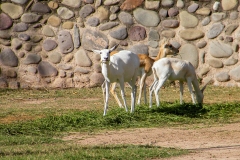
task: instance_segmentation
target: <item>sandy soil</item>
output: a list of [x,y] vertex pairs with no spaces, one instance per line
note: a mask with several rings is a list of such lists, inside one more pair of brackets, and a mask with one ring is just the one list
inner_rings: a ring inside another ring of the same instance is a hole
[[79,144],[84,145],[98,145],[121,144],[150,145],[165,147],[170,147],[190,150],[192,152],[190,154],[178,157],[169,158],[168,160],[204,160],[208,159],[215,160],[223,160],[227,159],[232,160],[240,160],[240,123],[236,123],[232,124],[225,124],[221,126],[202,127],[188,128],[190,127],[172,128],[148,128],[132,129],[116,131],[108,131],[91,135],[85,134],[75,133],[71,133],[63,138],[64,140],[69,141],[73,141]]

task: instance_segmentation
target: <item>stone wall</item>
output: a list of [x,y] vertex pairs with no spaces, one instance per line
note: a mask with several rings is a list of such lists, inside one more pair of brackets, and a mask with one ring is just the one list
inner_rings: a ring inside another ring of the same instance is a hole
[[100,56],[94,54],[90,49],[101,49],[111,47],[116,44],[120,44],[118,49],[128,49],[135,53],[143,53],[148,54],[152,57],[156,56],[159,50],[159,43],[162,38],[168,38],[174,47],[179,48],[179,53],[178,58],[184,59],[190,61],[195,67],[199,77],[205,79],[212,76],[215,85],[224,86],[240,86],[240,64],[239,59],[238,46],[240,38],[239,17],[239,4],[238,0],[223,0],[219,1],[211,0],[201,0],[197,1],[181,0],[68,0],[55,0],[51,1],[37,0],[1,0],[0,25],[0,66],[1,70],[0,85],[1,88],[41,88],[45,87],[50,88],[90,87],[101,85],[104,79],[101,73],[101,67],[99,61]]

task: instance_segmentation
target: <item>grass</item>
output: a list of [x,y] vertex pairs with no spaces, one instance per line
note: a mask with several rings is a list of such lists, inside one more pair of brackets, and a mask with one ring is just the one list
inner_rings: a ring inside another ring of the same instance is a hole
[[[161,91],[161,107],[154,106],[150,109],[146,105],[137,106],[136,110],[133,114],[127,113],[122,109],[116,106],[115,102],[111,97],[107,115],[103,118],[103,104],[101,88],[81,89],[51,90],[4,90],[0,91],[0,105],[1,109],[0,118],[0,159],[145,159],[170,157],[188,153],[188,151],[179,149],[139,145],[129,145],[89,146],[82,146],[66,141],[62,141],[61,136],[69,132],[82,132],[92,134],[106,130],[114,130],[130,128],[178,126],[181,125],[211,125],[215,124],[239,122],[240,114],[240,105],[238,95],[238,88],[228,88],[211,86],[207,88],[205,95],[205,103],[202,107],[191,104],[190,94],[186,92],[184,96],[185,103],[181,106],[178,101],[179,94],[177,89],[173,87],[167,87]],[[129,96],[129,89],[126,94]]]

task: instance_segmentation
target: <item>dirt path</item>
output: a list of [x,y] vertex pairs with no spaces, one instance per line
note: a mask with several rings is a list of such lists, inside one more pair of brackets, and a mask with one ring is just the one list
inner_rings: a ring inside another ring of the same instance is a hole
[[73,133],[63,138],[65,140],[73,140],[77,143],[83,145],[98,145],[121,144],[149,145],[165,147],[169,147],[185,149],[192,151],[190,154],[184,156],[171,158],[167,160],[176,160],[180,159],[189,160],[200,160],[209,159],[220,160],[218,159],[240,160],[240,123],[236,123],[232,124],[227,124],[220,126],[207,127],[190,129],[186,127],[178,128],[148,128],[132,129],[116,131],[111,131],[92,135]]

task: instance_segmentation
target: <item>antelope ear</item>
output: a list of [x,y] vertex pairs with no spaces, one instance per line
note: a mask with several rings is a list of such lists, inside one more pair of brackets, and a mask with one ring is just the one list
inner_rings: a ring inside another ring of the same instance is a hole
[[101,51],[99,50],[92,50],[93,52],[97,54],[101,54]]
[[114,46],[110,49],[109,48],[110,52],[111,52],[117,48],[119,44],[117,44]]

